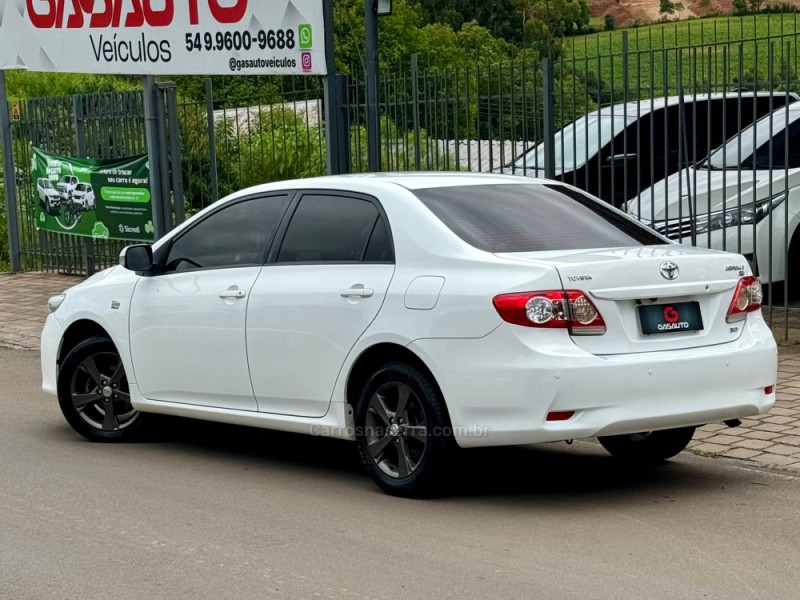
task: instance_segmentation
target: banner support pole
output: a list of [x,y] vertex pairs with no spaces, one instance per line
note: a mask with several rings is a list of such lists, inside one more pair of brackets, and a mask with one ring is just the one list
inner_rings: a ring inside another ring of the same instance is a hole
[[0,135],[2,139],[4,186],[8,234],[11,273],[21,273],[19,225],[17,206],[16,179],[13,152],[13,138],[12,134],[6,83],[6,75],[4,70],[0,70]]
[[164,200],[162,190],[161,153],[160,133],[161,129],[158,122],[158,112],[156,108],[156,87],[154,75],[143,76],[143,85],[144,111],[146,135],[146,140],[149,168],[150,189],[152,204],[152,211],[155,239],[159,239],[167,233],[167,225],[164,220]]

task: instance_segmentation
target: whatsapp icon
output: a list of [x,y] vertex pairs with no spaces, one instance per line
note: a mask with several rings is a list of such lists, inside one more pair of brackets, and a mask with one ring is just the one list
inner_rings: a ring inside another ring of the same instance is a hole
[[299,49],[311,49],[313,41],[312,32],[312,26],[309,24],[300,24],[298,27]]

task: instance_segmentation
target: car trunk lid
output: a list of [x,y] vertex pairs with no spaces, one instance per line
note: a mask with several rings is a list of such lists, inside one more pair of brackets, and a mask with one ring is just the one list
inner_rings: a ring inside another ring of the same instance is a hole
[[499,256],[516,260],[547,263],[557,267],[564,289],[583,291],[591,300],[606,322],[606,332],[600,336],[574,335],[572,340],[580,347],[595,354],[604,355],[682,349],[731,342],[741,334],[741,323],[727,324],[726,317],[739,279],[749,273],[746,261],[739,255],[676,245],[503,254]]

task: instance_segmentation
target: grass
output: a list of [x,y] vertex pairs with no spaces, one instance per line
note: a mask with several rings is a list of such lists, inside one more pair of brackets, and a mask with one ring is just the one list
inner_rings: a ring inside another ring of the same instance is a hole
[[677,90],[679,83],[689,90],[706,91],[709,85],[716,91],[730,88],[738,82],[762,89],[784,85],[787,79],[795,79],[800,69],[798,63],[800,56],[800,13],[750,15],[742,17],[713,18],[654,24],[650,26],[592,34],[564,40],[562,65],[582,73],[592,74],[614,90],[622,90],[624,83],[623,39],[626,33],[628,48],[628,90],[631,95],[646,95],[651,85],[656,90]]

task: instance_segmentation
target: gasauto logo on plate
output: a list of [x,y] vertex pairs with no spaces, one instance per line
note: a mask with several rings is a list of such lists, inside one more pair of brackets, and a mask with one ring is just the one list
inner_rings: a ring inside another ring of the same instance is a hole
[[675,263],[667,261],[661,264],[660,269],[661,274],[665,279],[670,280],[674,280],[678,277],[679,273],[679,268]]

